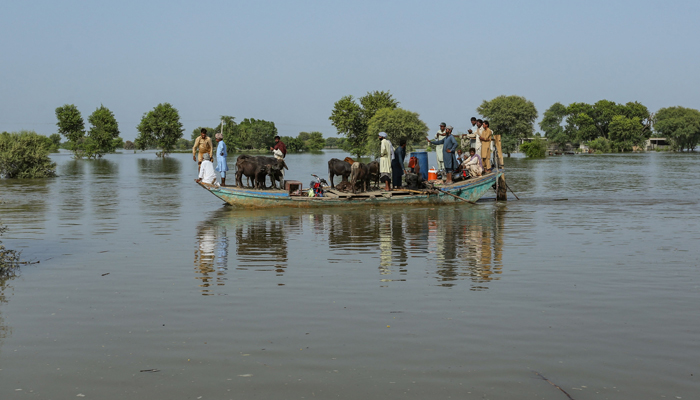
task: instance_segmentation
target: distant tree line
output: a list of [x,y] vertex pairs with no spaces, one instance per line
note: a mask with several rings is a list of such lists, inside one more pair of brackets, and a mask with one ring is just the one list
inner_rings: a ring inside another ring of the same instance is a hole
[[653,134],[666,138],[674,150],[692,150],[700,141],[700,111],[681,107],[662,108],[657,113],[650,113],[647,107],[638,102],[631,102],[620,104],[607,100],[601,100],[593,104],[575,103],[565,106],[557,101],[544,114],[540,127],[549,141],[562,146],[568,143],[575,145],[584,144],[593,150],[601,152],[621,152],[630,151],[638,147],[642,147]]
[[[207,130],[207,135],[213,139],[216,134],[223,131],[223,139],[226,144],[229,153],[251,150],[266,150],[274,145],[274,137],[279,135],[274,122],[249,118],[244,119],[241,123],[236,123],[233,116],[221,116],[223,123],[213,127],[198,127],[193,130],[189,140],[181,137],[177,143],[177,150],[190,150],[203,128]],[[288,136],[279,137],[285,143],[288,152],[321,151],[326,145],[322,132],[300,132],[296,137]]]

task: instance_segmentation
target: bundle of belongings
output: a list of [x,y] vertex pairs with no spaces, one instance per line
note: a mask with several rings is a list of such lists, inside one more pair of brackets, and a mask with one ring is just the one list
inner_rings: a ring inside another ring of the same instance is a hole
[[414,156],[410,158],[408,166],[410,171],[405,176],[406,187],[412,190],[416,190],[425,188],[424,180],[422,175],[418,158]]

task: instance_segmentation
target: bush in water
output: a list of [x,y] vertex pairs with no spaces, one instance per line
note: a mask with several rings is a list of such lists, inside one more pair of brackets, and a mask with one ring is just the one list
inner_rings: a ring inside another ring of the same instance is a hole
[[3,132],[0,136],[0,176],[7,178],[17,178],[21,179],[32,178],[42,178],[55,176],[55,170],[56,164],[52,162],[48,156],[51,145],[47,146],[47,142],[52,142],[46,137],[38,134],[32,131],[20,131],[11,133]]

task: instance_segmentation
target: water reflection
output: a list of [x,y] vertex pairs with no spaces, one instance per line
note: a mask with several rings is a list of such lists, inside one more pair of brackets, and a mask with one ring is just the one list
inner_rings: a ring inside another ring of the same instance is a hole
[[[0,179],[0,213],[2,217],[0,222],[10,228],[5,234],[5,238],[25,240],[30,239],[37,239],[46,234],[46,215],[51,197],[51,187],[55,181],[51,179],[30,179],[24,180]],[[27,241],[18,247],[30,246]]]
[[63,239],[76,240],[82,239],[84,235],[84,230],[81,222],[84,215],[85,195],[84,191],[87,179],[85,173],[85,160],[70,160],[59,167],[59,174],[61,177],[59,188],[59,197],[61,201],[58,213],[59,225],[61,229],[61,235]]
[[198,244],[195,249],[194,262],[197,279],[201,280],[200,287],[203,287],[203,294],[207,295],[214,294],[210,288],[214,286],[223,286],[226,279],[226,273],[228,269],[228,254],[229,240],[225,226],[210,223],[209,221],[204,221],[197,229],[197,240]]
[[136,159],[141,183],[138,187],[141,208],[145,217],[144,223],[150,227],[150,231],[156,235],[170,235],[170,230],[168,228],[170,223],[179,219],[178,212],[181,206],[181,190],[172,190],[182,184],[180,175],[181,163],[178,159],[167,157],[163,158]]
[[[263,210],[253,211],[233,210],[227,206],[207,216],[197,229],[194,264],[198,280],[202,280],[203,294],[213,294],[213,286],[224,286],[229,269],[230,243],[235,243],[234,256],[234,269],[242,271],[251,270],[255,271],[272,272],[277,276],[283,276],[288,266],[290,237],[302,232],[302,215],[294,210]],[[300,246],[300,252],[305,249]]]
[[90,196],[93,206],[93,219],[96,225],[93,233],[98,234],[112,233],[117,231],[118,227],[119,195],[120,192],[118,182],[119,167],[117,163],[104,159],[90,161],[91,177],[89,186]]
[[274,272],[276,276],[283,277],[289,267],[312,268],[312,273],[322,273],[326,266],[342,266],[350,264],[375,265],[380,286],[425,277],[426,273],[434,278],[438,286],[450,288],[462,281],[470,281],[470,290],[484,290],[493,281],[498,280],[503,271],[502,262],[504,222],[507,212],[507,206],[484,205],[475,207],[451,206],[418,209],[382,208],[335,210],[278,210],[236,211],[226,207],[210,215],[197,229],[194,264],[197,276],[208,295],[213,286],[223,286],[231,263],[231,270]]

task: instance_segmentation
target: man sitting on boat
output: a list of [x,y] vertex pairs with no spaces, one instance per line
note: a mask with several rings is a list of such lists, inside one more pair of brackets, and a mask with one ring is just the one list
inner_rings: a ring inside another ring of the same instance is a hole
[[204,153],[202,161],[200,167],[198,179],[194,180],[198,183],[202,183],[201,182],[209,184],[213,184],[216,179],[216,175],[213,164],[210,159],[209,153]]

